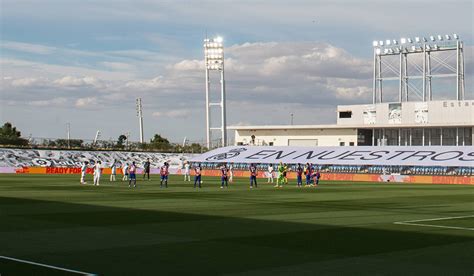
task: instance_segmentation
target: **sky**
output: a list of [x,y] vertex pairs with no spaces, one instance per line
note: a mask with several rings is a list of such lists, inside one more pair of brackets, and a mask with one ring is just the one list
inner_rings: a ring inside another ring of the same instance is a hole
[[[130,140],[139,141],[139,129],[135,100],[141,96],[143,103],[145,139],[149,140],[156,132],[178,143],[185,137],[192,141],[205,141],[205,85],[203,43],[205,37],[223,36],[224,42],[228,125],[290,124],[290,113],[294,113],[294,124],[314,124],[335,123],[337,104],[363,104],[372,102],[372,41],[457,33],[465,43],[466,97],[473,100],[474,1],[429,1],[421,0],[377,1],[373,0],[299,1],[196,1],[44,0],[40,1],[0,0],[0,7],[0,72],[0,123],[11,122],[27,137],[65,138],[68,122],[71,127],[71,138],[93,139],[97,130],[101,130],[101,138],[114,140],[123,133],[130,132]],[[435,94],[435,99],[453,98],[454,85],[445,82]],[[218,87],[211,86],[212,98],[217,99]],[[219,122],[215,111],[212,117],[214,123]],[[212,80],[217,81],[217,75],[212,75]]]

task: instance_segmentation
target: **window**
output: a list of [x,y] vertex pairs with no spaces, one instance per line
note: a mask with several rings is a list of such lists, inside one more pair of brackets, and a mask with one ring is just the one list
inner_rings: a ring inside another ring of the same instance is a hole
[[243,144],[243,142],[237,142],[238,147],[239,146],[242,146]]
[[431,128],[433,129],[428,129],[426,130],[430,132],[429,133],[430,145],[436,146],[441,145],[441,129],[439,128]]
[[472,129],[470,128],[464,128],[464,145],[467,146],[471,146],[472,144]]
[[444,128],[442,131],[442,145],[447,146],[452,145],[456,145],[456,128]]
[[274,142],[269,142],[269,146],[273,146],[274,144]]
[[353,142],[349,142],[349,146],[354,146],[356,144]]
[[339,118],[351,118],[352,116],[352,111],[340,111],[339,114]]
[[387,141],[387,145],[396,146],[398,146],[398,129],[385,129],[385,134]]
[[419,128],[415,128],[413,129],[412,130],[412,141],[411,145],[414,146],[422,146],[423,144],[423,129]]
[[345,142],[340,142],[340,144],[339,142],[340,146],[345,146]]

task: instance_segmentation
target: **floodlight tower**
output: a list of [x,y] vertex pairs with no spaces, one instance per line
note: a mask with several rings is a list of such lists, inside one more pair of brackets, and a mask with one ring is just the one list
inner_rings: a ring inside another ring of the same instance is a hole
[[140,143],[144,143],[143,125],[143,118],[142,107],[142,103],[141,98],[137,98],[136,101],[137,116],[139,119],[139,123],[140,139]]
[[[224,73],[224,53],[223,40],[220,36],[212,39],[206,38],[204,41],[205,69],[206,85],[206,137],[207,147],[211,148],[211,130],[220,130],[221,134],[221,146],[226,146],[227,142],[226,117],[226,99]],[[210,75],[211,71],[216,71],[220,73],[220,102],[210,103]],[[221,127],[211,127],[211,107],[213,106],[220,107],[221,115]]]
[[[428,38],[423,37],[407,38],[401,38],[400,43],[396,40],[389,40],[373,41],[374,52],[373,77],[373,103],[383,102],[383,82],[393,80],[399,82],[399,102],[408,101],[413,93],[424,101],[432,101],[432,78],[456,78],[456,100],[465,100],[464,63],[463,44],[456,33],[452,35],[433,35]],[[384,57],[399,55],[399,64],[395,65],[385,61]],[[431,55],[437,52],[446,52],[452,55],[442,58]],[[422,79],[422,87],[416,86],[413,82],[409,81],[414,79]],[[408,66],[410,65],[416,70],[415,74],[408,74]],[[416,57],[421,55],[423,57],[409,62],[408,56]],[[389,77],[382,74],[386,72],[395,73],[396,77]],[[456,56],[456,62],[449,62],[449,58],[455,56]],[[436,66],[432,66],[432,59],[438,63]]]

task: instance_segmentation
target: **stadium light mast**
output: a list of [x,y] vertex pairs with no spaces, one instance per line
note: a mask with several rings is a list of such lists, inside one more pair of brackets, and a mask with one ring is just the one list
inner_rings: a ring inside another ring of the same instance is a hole
[[142,106],[141,98],[137,98],[136,101],[136,103],[137,115],[139,119],[139,123],[140,139],[140,143],[144,143],[143,123],[143,119]]
[[[211,148],[211,130],[219,130],[221,133],[221,146],[227,146],[226,113],[226,95],[225,90],[224,67],[224,53],[223,40],[220,36],[212,39],[208,38],[204,39],[205,72],[206,84],[206,142],[207,148]],[[210,102],[210,92],[211,88],[210,75],[211,71],[216,71],[220,73],[220,102]],[[220,107],[221,114],[221,127],[211,127],[211,107],[213,106]]]
[[[373,41],[374,53],[373,74],[373,103],[383,103],[383,82],[386,81],[394,80],[399,82],[398,97],[399,102],[406,102],[410,100],[412,96],[416,96],[424,102],[433,100],[432,89],[432,78],[456,78],[456,100],[460,101],[465,99],[464,64],[463,44],[456,33],[452,35],[433,35],[428,38],[423,37],[407,38],[401,38],[400,41],[394,40],[389,40]],[[385,57],[399,55],[399,61],[397,65],[386,61]],[[416,79],[422,79],[421,87],[410,80]],[[442,57],[433,54],[445,52],[447,56]],[[455,56],[455,62],[450,62],[450,58]],[[384,75],[386,74],[395,74],[395,77]],[[436,62],[435,66],[432,66],[432,61]],[[409,61],[408,57],[413,57],[413,59]],[[410,65],[412,70],[408,70]]]

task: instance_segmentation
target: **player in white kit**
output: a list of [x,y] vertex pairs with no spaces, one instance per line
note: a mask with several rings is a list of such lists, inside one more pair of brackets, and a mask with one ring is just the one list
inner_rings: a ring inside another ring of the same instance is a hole
[[229,170],[229,182],[232,183],[233,183],[233,166],[231,162],[229,165],[228,172]]
[[273,183],[274,181],[273,177],[274,169],[272,165],[273,164],[269,164],[267,171],[267,183]]
[[184,181],[190,181],[190,165],[186,160],[186,163],[184,165]]
[[116,175],[117,163],[115,159],[111,164],[111,169],[110,179],[111,183],[112,181],[116,181]]
[[100,179],[102,171],[101,173],[101,169],[102,169],[101,161],[97,161],[94,166],[94,184],[95,186],[99,186]]
[[122,181],[128,181],[128,171],[129,167],[128,163],[124,162],[122,168],[122,172],[123,176]]
[[87,184],[87,181],[86,183],[85,178],[89,162],[87,161],[85,161],[82,166],[81,169],[81,175],[80,184]]

